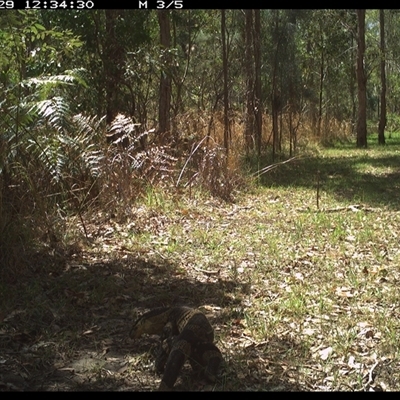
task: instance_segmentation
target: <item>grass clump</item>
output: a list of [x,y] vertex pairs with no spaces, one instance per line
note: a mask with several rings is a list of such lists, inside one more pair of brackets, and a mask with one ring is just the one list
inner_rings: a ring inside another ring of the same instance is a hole
[[[231,202],[209,196],[194,186],[180,187],[180,193],[166,190],[161,183],[145,190],[120,213],[99,211],[63,218],[70,244],[56,242],[30,258],[26,266],[28,271],[11,284],[1,281],[0,350],[5,361],[0,364],[2,379],[20,389],[88,389],[95,381],[95,388],[106,390],[150,390],[158,386],[158,377],[151,368],[156,339],[151,337],[135,342],[126,339],[135,312],[162,305],[183,304],[203,307],[215,329],[216,340],[226,362],[219,381],[212,387],[192,378],[185,368],[176,390],[400,390],[400,382],[397,334],[399,327],[397,306],[400,252],[398,237],[400,223],[397,180],[399,144],[390,143],[384,148],[372,146],[366,150],[354,150],[347,147],[323,148],[314,156],[299,157],[262,175],[259,186],[251,185]],[[7,371],[15,375],[28,377],[17,382],[11,381]],[[12,232],[10,224],[2,224],[2,232]],[[24,231],[16,229],[14,234],[25,240]]]

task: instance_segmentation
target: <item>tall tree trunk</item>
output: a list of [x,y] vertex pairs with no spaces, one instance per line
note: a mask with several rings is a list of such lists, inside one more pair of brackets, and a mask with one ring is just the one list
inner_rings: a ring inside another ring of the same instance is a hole
[[280,130],[278,118],[281,107],[281,100],[280,91],[278,85],[278,54],[280,46],[279,21],[279,10],[272,10],[274,17],[273,44],[275,48],[273,58],[272,85],[271,102],[272,124],[272,156],[273,160],[275,160],[277,152],[279,152],[280,146]]
[[367,147],[367,134],[366,115],[367,117],[366,108],[367,105],[366,88],[367,79],[364,67],[365,41],[365,17],[366,9],[356,9],[357,17],[357,64],[356,71],[358,87],[358,107],[357,130],[357,147]]
[[248,151],[254,148],[254,137],[253,133],[254,127],[254,84],[253,53],[252,48],[253,42],[252,38],[253,26],[253,17],[251,9],[245,9],[245,59],[246,85],[246,111],[245,120],[244,135],[246,146],[246,150]]
[[262,126],[262,101],[261,96],[262,92],[261,81],[261,25],[260,10],[256,9],[254,12],[254,33],[253,37],[254,43],[254,50],[255,72],[255,97],[254,101],[255,109],[255,132],[256,144],[258,156],[262,155],[261,154]]
[[228,113],[229,109],[228,86],[228,62],[226,38],[226,26],[225,9],[221,9],[221,27],[222,49],[223,73],[223,93],[224,115],[224,145],[227,155],[229,151],[230,135],[230,130]]
[[324,87],[325,69],[325,55],[324,40],[321,26],[321,30],[320,35],[321,44],[321,48],[320,71],[319,88],[318,111],[318,115],[317,136],[320,137],[321,135],[321,131],[323,112],[323,91]]
[[[350,64],[349,83],[348,85],[349,89],[349,93],[351,101],[351,115],[352,131],[353,135],[355,132],[357,111],[356,92],[356,69],[354,68],[355,62],[354,52],[351,52],[350,57]],[[351,39],[349,48],[353,49],[354,45],[354,35],[351,35]]]
[[171,93],[171,78],[169,69],[170,65],[170,58],[169,53],[171,39],[170,24],[169,10],[158,11],[158,20],[160,28],[160,42],[164,57],[164,65],[167,67],[161,73],[159,99],[159,133],[166,133],[170,132],[170,115]]
[[123,74],[124,52],[116,37],[115,28],[118,17],[121,11],[117,10],[107,9],[105,12],[105,22],[106,34],[104,40],[103,55],[103,67],[105,83],[106,99],[106,121],[109,125],[113,120],[118,112],[118,95]]
[[289,151],[291,158],[295,150],[296,136],[296,129],[294,125],[294,120],[296,113],[298,113],[300,104],[296,86],[297,68],[295,37],[296,35],[296,10],[288,10],[286,13],[288,23],[293,27],[289,29],[286,27],[287,37],[287,41],[286,45],[287,53],[286,61],[289,65],[285,78],[282,77],[282,83],[285,82],[285,84],[288,96],[285,109],[289,122]]
[[[174,71],[172,75],[172,84],[175,90],[175,104],[171,104],[171,108],[173,112],[172,123],[172,127],[173,131],[176,123],[175,117],[179,114],[185,112],[185,103],[183,99],[184,88],[184,84],[189,72],[189,65],[191,61],[192,55],[193,40],[192,39],[192,27],[193,25],[192,20],[194,11],[190,9],[182,13],[182,19],[186,22],[186,26],[182,27],[177,26],[177,18],[172,18],[172,44],[173,48],[177,48],[178,45],[181,45],[186,57],[185,64],[182,72],[179,67],[174,67]],[[182,43],[178,43],[177,36],[177,32],[180,29],[187,29],[187,41],[183,46]]]
[[387,121],[386,108],[386,73],[385,69],[386,65],[385,36],[384,9],[379,9],[380,33],[380,51],[381,55],[380,68],[381,83],[380,106],[380,117],[378,131],[378,140],[379,144],[385,144],[385,137],[384,133]]

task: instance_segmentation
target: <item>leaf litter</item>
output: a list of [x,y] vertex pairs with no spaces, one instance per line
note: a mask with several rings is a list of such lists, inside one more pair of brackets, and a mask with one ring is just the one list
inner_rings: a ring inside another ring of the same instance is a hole
[[88,225],[91,241],[64,258],[65,269],[55,268],[58,260],[43,258],[37,260],[47,266],[38,286],[25,291],[21,304],[32,303],[29,307],[16,308],[4,314],[0,334],[0,390],[154,390],[160,380],[153,367],[156,338],[150,337],[134,342],[127,338],[127,332],[136,314],[156,306],[174,304],[201,305],[214,326],[218,343],[226,363],[215,387],[191,378],[190,368],[185,366],[175,390],[288,390],[348,390],[361,391],[400,390],[399,355],[397,342],[399,323],[397,292],[399,277],[400,246],[398,242],[399,213],[377,208],[368,213],[359,208],[357,213],[313,211],[313,203],[306,204],[304,193],[285,190],[260,189],[257,193],[243,195],[236,204],[185,199],[170,209],[158,210],[143,206],[132,209],[132,215],[124,224],[111,219],[101,221],[95,218]]

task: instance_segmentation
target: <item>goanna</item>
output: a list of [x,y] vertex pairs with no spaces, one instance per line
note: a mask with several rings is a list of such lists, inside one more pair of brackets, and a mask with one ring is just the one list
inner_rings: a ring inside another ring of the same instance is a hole
[[139,338],[143,333],[152,334],[157,334],[161,336],[161,340],[156,362],[156,369],[160,372],[164,371],[163,377],[160,385],[159,390],[170,390],[175,383],[185,361],[189,359],[193,368],[197,371],[200,369],[204,370],[205,376],[208,380],[215,382],[219,366],[222,361],[222,356],[220,351],[214,344],[214,331],[206,316],[199,310],[183,306],[176,307],[165,307],[152,310],[142,315],[134,324],[130,332],[130,338]]
[[[211,383],[215,383],[217,378],[219,366],[223,360],[221,352],[213,342],[201,342],[191,346],[190,354],[188,358],[191,366],[196,376],[201,376],[205,378]],[[166,368],[165,373],[164,368],[172,349],[174,345],[176,346],[176,340],[180,340],[176,336],[172,336],[167,338],[160,343],[156,356],[155,368],[158,373],[164,373],[164,374],[163,381],[160,386],[159,390],[166,390],[170,389],[166,384],[170,379],[169,375],[174,373],[173,370]]]

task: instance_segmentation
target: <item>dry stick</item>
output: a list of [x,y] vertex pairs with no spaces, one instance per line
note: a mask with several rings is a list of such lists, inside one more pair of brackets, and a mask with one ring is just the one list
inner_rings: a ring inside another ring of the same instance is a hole
[[200,268],[194,267],[193,267],[195,271],[201,272],[205,274],[211,274],[209,275],[218,274],[220,273],[220,270],[205,270]]
[[78,210],[78,214],[82,225],[83,227],[86,239],[88,239],[88,234],[83,218],[80,210]]
[[88,230],[87,232],[86,226],[83,219],[82,212],[81,212],[83,208],[84,203],[89,195],[97,180],[94,180],[94,181],[86,193],[79,205],[78,213],[81,223],[83,227],[86,239],[89,239],[88,234]]
[[209,140],[211,138],[212,140],[212,137],[210,136],[206,136],[201,140],[190,154],[185,163],[181,171],[177,180],[176,187],[178,187],[180,181],[185,170],[187,165],[192,157],[199,148],[203,142],[207,139]]
[[294,160],[295,159],[300,158],[297,156],[295,156],[287,160],[269,165],[259,170],[252,174],[253,176],[260,175],[261,175],[274,169],[280,165],[282,165]]
[[364,386],[365,391],[367,388],[367,386],[371,385],[372,382],[373,384],[374,379],[373,374],[372,376],[374,370],[379,363],[378,360],[371,368],[368,375],[369,377],[368,381]]

